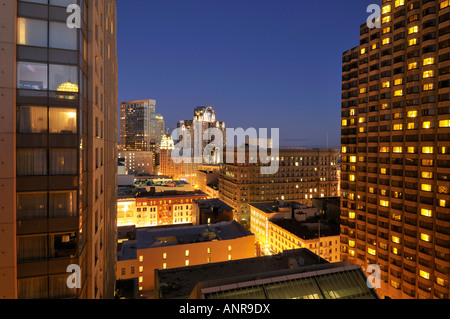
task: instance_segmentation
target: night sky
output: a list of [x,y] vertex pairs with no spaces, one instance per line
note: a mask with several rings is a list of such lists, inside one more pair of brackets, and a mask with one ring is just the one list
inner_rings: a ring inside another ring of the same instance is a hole
[[340,147],[340,117],[342,53],[359,44],[359,28],[371,14],[366,12],[367,6],[372,3],[379,4],[377,0],[179,0],[121,0],[117,2],[118,20],[119,101],[143,99],[156,99],[157,112],[162,114],[171,133],[178,120],[192,119],[195,106],[212,106],[216,111],[216,117],[230,128],[280,128],[280,146],[325,147],[328,139],[329,147]]

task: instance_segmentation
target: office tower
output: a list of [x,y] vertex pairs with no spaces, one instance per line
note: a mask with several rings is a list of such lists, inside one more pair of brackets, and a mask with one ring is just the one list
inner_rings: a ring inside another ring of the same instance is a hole
[[[280,149],[278,158],[273,158],[271,162],[278,162],[278,171],[273,174],[261,174],[261,167],[260,156],[257,163],[250,163],[249,157],[251,153],[248,148],[241,150],[237,147],[234,152],[234,161],[220,164],[219,185],[219,198],[226,203],[236,209],[236,214],[235,218],[241,222],[250,223],[250,214],[249,203],[253,203],[280,200],[291,200],[310,206],[313,197],[332,197],[337,195],[339,181],[336,174],[337,163],[339,154],[338,149]],[[245,163],[238,163],[239,152],[245,152]]]
[[182,163],[177,163],[173,161],[172,156],[172,152],[174,148],[174,143],[170,134],[165,134],[162,138],[160,147],[159,156],[159,173],[162,175],[171,177],[174,179],[180,179],[182,172]]
[[[225,123],[216,120],[215,110],[210,106],[199,106],[194,109],[194,116],[192,120],[182,120],[178,122],[177,126],[189,132],[191,139],[191,153],[192,157],[197,159],[200,163],[204,162],[206,158],[202,158],[205,147],[218,137],[209,136],[208,138],[204,138],[205,132],[207,129],[214,128],[220,130],[223,138],[222,143],[216,142],[221,145],[217,145],[216,150],[211,153],[211,155],[218,154],[214,152],[218,149],[222,150],[226,144],[226,132]],[[219,162],[217,158],[213,157],[211,162],[208,164],[216,164]],[[190,171],[196,171],[196,167],[187,169]]]
[[153,151],[152,147],[156,142],[156,115],[155,110],[156,104],[155,100],[148,99],[146,100],[140,100],[124,102],[121,102],[120,107],[120,150],[129,151]]
[[380,296],[394,298],[449,298],[450,248],[450,163],[449,159],[450,135],[450,64],[449,27],[450,9],[448,1],[382,1],[381,28],[369,29],[366,23],[360,27],[360,46],[343,53],[342,116],[341,230],[342,258],[349,259],[365,268],[372,264],[380,266],[381,280]]
[[165,134],[165,126],[164,117],[160,114],[156,114],[155,117],[155,142],[157,145],[157,150],[159,150],[159,147],[162,139]]
[[[81,15],[81,28],[69,28],[66,23],[69,16],[66,1],[49,0],[21,1],[5,0],[2,4],[0,19],[3,29],[0,33],[0,97],[2,104],[0,111],[0,188],[1,192],[0,201],[0,298],[113,298],[115,281],[116,237],[117,118],[116,4],[114,0],[80,1]],[[67,271],[69,264],[79,269],[79,279],[71,282],[81,288],[70,288],[66,283],[69,275]]]

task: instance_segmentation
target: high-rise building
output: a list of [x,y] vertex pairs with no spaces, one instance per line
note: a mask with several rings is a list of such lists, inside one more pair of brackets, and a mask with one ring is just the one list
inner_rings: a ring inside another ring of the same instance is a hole
[[120,109],[120,150],[131,151],[153,151],[152,146],[157,142],[156,133],[156,100],[146,99],[148,100],[140,100],[124,102],[121,102]]
[[[2,31],[0,35],[0,97],[2,106],[0,110],[0,192],[0,298],[113,298],[115,286],[116,234],[117,154],[117,70],[116,47],[116,4],[114,0],[78,1],[81,9],[80,28],[69,28],[66,22],[70,15],[67,11],[68,2],[52,0],[26,1],[4,0],[0,12]],[[72,282],[76,289],[67,286],[68,268],[78,273]]]
[[[208,138],[204,138],[206,131],[211,128],[220,130],[223,138],[221,143],[217,143],[216,148],[210,155],[218,154],[217,149],[223,150],[226,143],[226,132],[225,123],[216,120],[215,110],[210,106],[199,106],[194,109],[194,116],[192,120],[182,120],[178,122],[177,126],[189,132],[191,140],[191,154],[194,159],[193,162],[197,163],[201,163],[206,159],[203,158],[205,147],[217,138],[217,137],[208,136]],[[219,162],[217,158],[213,157],[211,164],[216,164]],[[196,171],[196,167],[190,169],[194,172]]]
[[381,286],[378,292],[382,297],[399,298],[449,298],[450,248],[450,165],[449,157],[450,137],[450,10],[449,1],[398,1],[382,1],[381,28],[370,28],[364,23],[360,28],[360,45],[343,53],[342,96],[341,249],[342,258],[360,264],[364,269],[372,264],[380,267]]
[[159,150],[159,147],[162,139],[165,134],[165,126],[164,117],[160,114],[156,114],[155,117],[155,142],[157,146],[157,150]]
[[[261,168],[260,157],[257,163],[250,163],[248,158],[251,154],[248,147],[242,150],[236,148],[234,152],[235,162],[220,163],[219,188],[219,198],[237,211],[236,219],[247,224],[250,219],[249,203],[263,202],[281,200],[291,200],[310,206],[313,197],[330,197],[337,196],[339,181],[336,174],[338,157],[339,153],[338,149],[280,149],[278,158],[273,158],[272,162],[278,162],[278,171],[273,174],[261,174]],[[246,158],[245,163],[238,163],[239,152],[245,153]]]

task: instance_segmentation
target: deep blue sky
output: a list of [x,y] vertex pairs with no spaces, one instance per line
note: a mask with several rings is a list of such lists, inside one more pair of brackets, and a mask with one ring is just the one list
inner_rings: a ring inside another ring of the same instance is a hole
[[164,115],[167,127],[174,128],[178,120],[192,119],[194,107],[210,105],[215,108],[217,119],[225,122],[228,128],[280,128],[281,146],[325,147],[327,131],[329,147],[340,147],[340,115],[342,52],[359,45],[359,28],[369,15],[366,11],[368,4],[381,2],[376,0],[202,0],[121,0],[117,2],[118,18],[119,101],[142,99],[156,99],[158,113]]

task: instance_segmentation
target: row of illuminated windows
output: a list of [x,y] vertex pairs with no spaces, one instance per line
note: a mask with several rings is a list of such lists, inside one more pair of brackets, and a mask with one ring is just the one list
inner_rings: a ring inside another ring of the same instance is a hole
[[72,258],[76,256],[77,240],[78,242],[77,236],[75,232],[67,233],[60,233],[40,235],[24,236],[17,237],[17,261],[20,262],[44,260],[50,258]]
[[77,109],[53,107],[25,106],[19,106],[17,109],[17,129],[19,133],[41,133],[66,134],[77,133]]
[[57,175],[77,175],[77,168],[78,158],[76,149],[17,149],[17,176],[34,176]]
[[[421,124],[422,129],[431,129],[435,127],[435,121],[423,121]],[[355,125],[357,120],[353,119],[342,119],[341,124],[343,126]],[[437,123],[439,128],[446,128],[450,127],[450,120],[441,120]],[[406,124],[406,129],[410,130],[414,130],[419,128],[419,123],[415,122],[411,122]],[[404,125],[401,123],[397,124],[393,124],[391,128],[395,131],[400,131],[404,129]],[[417,111],[409,111],[407,114],[408,118],[413,118],[417,117]],[[361,116],[358,120],[358,124],[366,123],[366,118]],[[362,133],[366,132],[366,127],[360,127],[358,132]],[[404,117],[394,118],[395,119],[401,119]],[[400,113],[395,113],[398,114]]]

